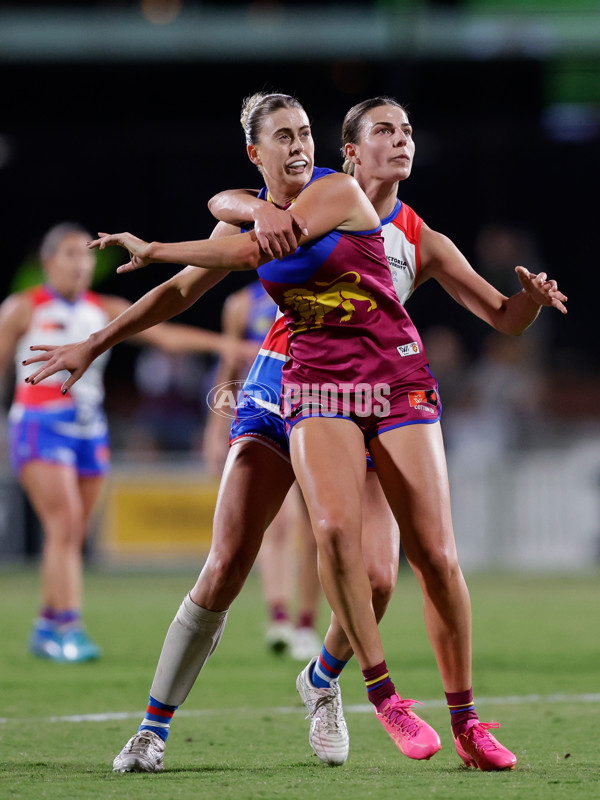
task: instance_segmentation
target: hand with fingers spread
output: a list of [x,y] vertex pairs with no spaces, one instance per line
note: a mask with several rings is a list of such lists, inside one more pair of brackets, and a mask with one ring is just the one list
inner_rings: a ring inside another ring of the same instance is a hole
[[280,259],[295,252],[298,246],[298,241],[303,234],[307,236],[308,232],[305,220],[291,209],[283,210],[270,203],[261,202],[254,214],[255,230],[258,242],[263,252],[275,259]]
[[87,243],[88,248],[92,249],[97,248],[101,250],[108,246],[118,245],[128,250],[130,257],[129,262],[117,268],[118,273],[129,272],[146,266],[152,262],[148,256],[150,244],[128,232],[116,234],[111,234],[99,232],[99,238]]
[[531,273],[525,268],[518,265],[515,269],[524,290],[531,298],[535,302],[542,306],[551,306],[566,314],[567,310],[564,304],[568,298],[563,293],[559,291],[556,280],[548,280],[546,272],[542,272],[538,274]]
[[23,366],[41,362],[46,362],[26,378],[25,382],[35,385],[62,370],[70,371],[70,377],[61,385],[61,391],[64,395],[85,372],[95,358],[90,341],[86,340],[77,343],[60,346],[44,345],[31,345],[30,350],[39,352],[22,362]]

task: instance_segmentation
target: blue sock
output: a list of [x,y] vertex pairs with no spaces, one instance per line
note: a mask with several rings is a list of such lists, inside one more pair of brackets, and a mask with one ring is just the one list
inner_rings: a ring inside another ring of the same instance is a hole
[[311,676],[312,683],[317,688],[328,688],[333,681],[337,681],[343,669],[348,662],[339,660],[332,656],[323,645],[319,656],[315,662]]
[[63,611],[55,613],[55,621],[58,627],[64,627],[79,624],[81,620],[81,616],[79,611],[72,609],[67,609]]
[[43,632],[47,633],[55,631],[57,626],[55,611],[49,607],[43,607],[39,612],[34,624],[35,630],[39,632]]
[[139,727],[138,731],[149,730],[153,732],[166,742],[169,734],[170,723],[175,711],[179,707],[165,704],[158,701],[150,695],[145,717]]

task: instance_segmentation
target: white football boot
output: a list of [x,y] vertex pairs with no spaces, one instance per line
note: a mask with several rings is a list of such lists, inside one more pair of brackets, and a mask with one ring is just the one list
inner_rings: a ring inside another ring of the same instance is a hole
[[143,730],[137,732],[127,743],[113,761],[113,772],[157,772],[163,770],[163,762],[165,743],[160,737],[150,730]]
[[347,761],[349,750],[349,736],[344,716],[340,688],[336,680],[327,688],[318,688],[313,685],[310,677],[316,660],[316,656],[297,677],[296,687],[305,706],[309,713],[307,717],[310,721],[309,742],[314,752],[322,762],[334,766],[342,765]]

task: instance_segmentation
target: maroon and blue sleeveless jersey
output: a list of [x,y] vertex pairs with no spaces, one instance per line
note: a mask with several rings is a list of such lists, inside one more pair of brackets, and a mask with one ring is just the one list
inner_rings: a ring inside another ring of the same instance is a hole
[[[283,317],[279,314],[263,341],[261,348],[252,365],[246,379],[243,391],[261,406],[279,415],[279,400],[281,388],[283,366],[289,360],[288,349],[288,335]],[[312,176],[307,186],[324,175],[333,174],[334,170],[323,168],[314,168]],[[277,310],[270,295],[266,292],[261,281],[258,281],[262,292],[268,299],[275,311]],[[267,202],[267,190],[264,186],[260,191],[258,197]]]
[[[266,289],[282,310],[289,339],[289,359],[283,369],[284,381],[297,384],[316,383],[354,383],[358,381],[374,385],[382,382],[396,380],[425,365],[427,357],[416,329],[397,297],[386,259],[380,227],[372,231],[352,232],[333,231],[318,239],[301,246],[295,253],[280,260],[271,261],[259,268],[258,274]],[[331,171],[315,171],[313,180],[317,180]]]

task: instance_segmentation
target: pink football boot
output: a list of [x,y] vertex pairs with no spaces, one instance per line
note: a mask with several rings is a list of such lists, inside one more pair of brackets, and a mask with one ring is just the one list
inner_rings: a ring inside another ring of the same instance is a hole
[[457,752],[466,765],[485,771],[513,769],[517,762],[516,756],[498,742],[496,738],[489,732],[490,728],[500,728],[500,723],[493,722],[489,723],[483,723],[477,720],[469,720],[464,731],[454,738]]
[[409,709],[418,701],[407,699],[403,699],[395,694],[380,705],[376,710],[377,717],[400,751],[409,758],[420,760],[429,758],[441,749],[441,743],[440,738],[436,731]]

